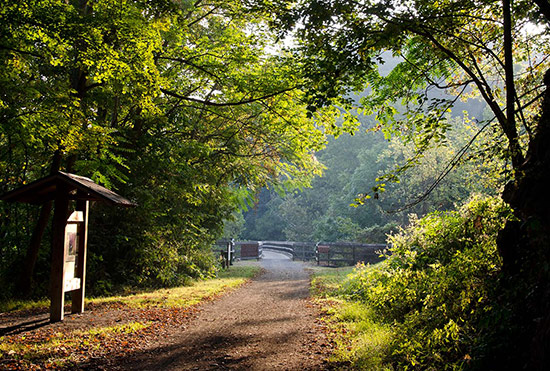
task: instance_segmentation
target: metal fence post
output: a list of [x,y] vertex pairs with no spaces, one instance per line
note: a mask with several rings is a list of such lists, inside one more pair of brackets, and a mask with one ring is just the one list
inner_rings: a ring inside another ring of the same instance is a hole
[[317,261],[317,264],[319,267],[320,263],[320,255],[318,249],[318,244],[320,243],[316,243],[315,248],[315,257]]
[[229,267],[231,260],[231,244],[229,241],[226,248],[227,262],[227,267]]

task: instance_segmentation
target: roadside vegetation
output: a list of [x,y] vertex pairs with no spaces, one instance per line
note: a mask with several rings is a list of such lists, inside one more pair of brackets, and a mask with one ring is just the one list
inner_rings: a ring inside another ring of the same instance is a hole
[[[222,270],[218,272],[216,278],[190,281],[188,285],[170,288],[145,291],[130,288],[126,288],[122,294],[113,296],[102,296],[86,299],[86,303],[96,305],[110,303],[119,303],[126,306],[134,308],[144,308],[153,306],[172,307],[184,307],[196,304],[207,298],[221,293],[227,290],[240,286],[248,280],[258,274],[261,269],[257,266],[248,265],[250,266],[235,266],[228,270]],[[49,299],[42,299],[40,300],[10,300],[0,301],[0,312],[6,313],[21,310],[37,310],[49,308]]]
[[451,369],[482,368],[490,361],[487,357],[499,344],[487,334],[499,333],[510,327],[506,310],[499,302],[497,297],[498,279],[501,273],[501,260],[496,251],[496,233],[511,216],[511,210],[496,198],[475,198],[457,211],[430,214],[420,220],[412,220],[411,226],[388,238],[393,245],[392,254],[387,260],[374,266],[359,265],[346,276],[339,271],[316,271],[311,287],[328,314],[328,322],[335,328],[337,348],[333,361],[344,362],[354,368],[374,370],[400,369]]
[[[225,220],[260,189],[267,185],[290,189],[307,186],[323,167],[312,154],[324,147],[325,135],[331,133],[334,114],[318,120],[311,120],[301,99],[299,67],[265,49],[269,45],[275,47],[277,35],[265,28],[265,15],[251,12],[242,1],[68,1],[64,0],[21,2],[0,1],[0,195],[58,171],[83,175],[133,201],[138,207],[123,210],[94,202],[90,209],[87,269],[88,294],[109,296],[126,286],[145,288],[177,287],[189,280],[214,276],[216,262],[209,248],[221,235]],[[0,299],[45,297],[48,292],[52,204],[32,205],[0,202]]]

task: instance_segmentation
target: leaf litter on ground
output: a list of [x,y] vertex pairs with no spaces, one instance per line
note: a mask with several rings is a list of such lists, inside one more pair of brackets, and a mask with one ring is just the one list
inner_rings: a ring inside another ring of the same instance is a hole
[[[139,350],[145,347],[156,338],[163,336],[176,327],[185,327],[196,315],[200,309],[199,304],[213,299],[245,283],[261,270],[257,267],[232,267],[233,272],[217,279],[197,282],[191,286],[163,289],[147,293],[90,300],[85,313],[67,316],[64,322],[51,324],[21,332],[8,333],[0,338],[0,369],[13,370],[92,368],[96,365],[108,365],[109,361]],[[31,322],[33,317],[20,317],[16,311],[11,316]],[[6,318],[12,313],[4,313],[1,324],[8,323]],[[36,317],[36,309],[32,311]],[[43,310],[40,316],[44,318]]]

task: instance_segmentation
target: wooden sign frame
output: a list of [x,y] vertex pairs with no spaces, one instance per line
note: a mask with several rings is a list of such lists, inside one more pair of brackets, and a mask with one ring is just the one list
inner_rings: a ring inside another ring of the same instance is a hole
[[[53,219],[52,257],[50,281],[50,321],[55,322],[64,320],[64,303],[65,293],[70,292],[72,304],[71,313],[82,313],[84,309],[88,228],[89,201],[99,201],[119,206],[132,207],[137,205],[114,192],[95,183],[91,179],[77,175],[60,171],[2,195],[0,199],[6,201],[39,204],[53,200],[55,209]],[[76,252],[74,259],[67,259],[71,248]],[[69,208],[72,203],[76,203],[75,211],[69,214]]]
[[[86,276],[87,239],[88,235],[88,219],[89,201],[85,200],[77,200],[75,213],[82,213],[82,220],[71,220],[70,216],[67,217],[70,203],[67,197],[61,192],[55,200],[54,224],[53,228],[54,234],[52,250],[52,256],[50,286],[50,295],[51,299],[50,308],[50,321],[55,322],[64,320],[64,305],[66,292],[71,292],[71,313],[82,313],[84,309],[85,286]],[[75,242],[77,243],[74,265],[68,264],[68,260],[70,245],[71,241],[67,240],[71,235],[68,229],[72,226],[76,226]],[[67,269],[74,269],[74,274],[68,274]],[[68,278],[75,281],[68,282]]]

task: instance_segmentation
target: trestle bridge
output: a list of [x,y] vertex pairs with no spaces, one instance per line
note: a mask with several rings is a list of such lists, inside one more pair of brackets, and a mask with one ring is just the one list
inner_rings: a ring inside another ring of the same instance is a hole
[[303,242],[281,241],[242,241],[226,240],[217,242],[214,248],[219,251],[224,260],[225,266],[236,259],[244,260],[249,259],[260,259],[264,250],[277,252],[287,256],[292,260],[313,261],[319,265],[332,266],[339,266],[354,265],[360,262],[374,264],[382,261],[389,252],[387,244],[367,244],[347,242]]

